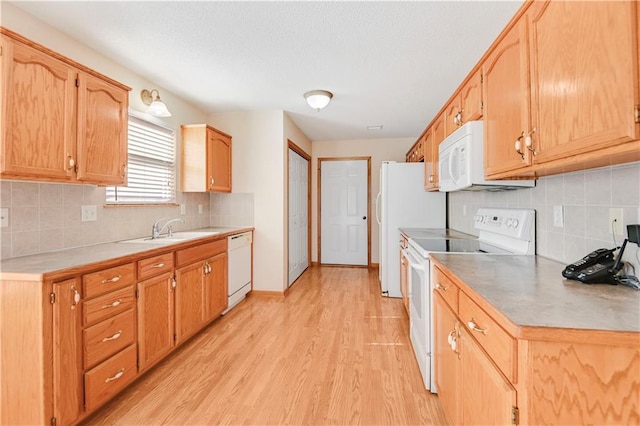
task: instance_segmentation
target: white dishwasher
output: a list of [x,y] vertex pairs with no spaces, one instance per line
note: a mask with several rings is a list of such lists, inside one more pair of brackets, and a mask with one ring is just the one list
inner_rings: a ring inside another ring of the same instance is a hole
[[223,315],[245,298],[246,294],[251,290],[252,266],[252,231],[239,234],[228,236],[228,307],[223,313]]

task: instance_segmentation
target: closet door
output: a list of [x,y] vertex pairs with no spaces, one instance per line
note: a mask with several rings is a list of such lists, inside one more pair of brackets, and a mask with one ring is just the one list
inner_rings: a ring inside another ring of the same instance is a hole
[[289,223],[289,240],[288,249],[289,253],[288,282],[289,287],[306,269],[309,265],[309,161],[292,149],[289,149],[288,185]]

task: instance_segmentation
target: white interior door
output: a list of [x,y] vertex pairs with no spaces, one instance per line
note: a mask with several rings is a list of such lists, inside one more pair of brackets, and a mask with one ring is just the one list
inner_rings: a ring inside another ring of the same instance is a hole
[[308,190],[309,186],[308,165],[308,161],[293,150],[289,148],[289,191],[288,193],[289,217],[288,272],[288,284],[289,286],[305,271],[309,264],[308,253],[308,225],[309,221],[308,212]]
[[368,266],[368,160],[336,160],[336,161],[321,161],[321,263],[326,264],[360,265]]

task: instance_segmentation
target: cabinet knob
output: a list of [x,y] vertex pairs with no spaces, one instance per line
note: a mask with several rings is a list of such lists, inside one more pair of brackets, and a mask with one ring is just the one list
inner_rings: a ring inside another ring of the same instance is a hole
[[108,341],[115,340],[121,337],[122,333],[122,330],[120,330],[111,336],[106,337],[102,339],[102,342],[106,342]]
[[536,150],[532,147],[532,139],[531,135],[536,131],[536,127],[532,128],[531,132],[526,135],[525,140],[525,146],[532,154],[532,155],[536,156],[537,154]]
[[435,283],[434,288],[438,290],[447,291],[448,287],[442,286],[441,284],[437,283]]
[[121,368],[116,374],[110,377],[108,377],[105,381],[105,383],[108,383],[112,381],[120,379],[124,374],[125,369],[123,368]]
[[73,157],[69,153],[67,154],[68,160],[68,165],[67,170],[71,171],[72,170],[75,168],[76,163]]
[[215,183],[215,180],[211,175],[210,180],[210,186],[212,186],[213,187]]
[[522,150],[522,139],[524,139],[524,130],[521,135],[516,139],[514,146],[516,152],[521,156],[522,160],[524,160],[525,156],[523,151]]
[[118,282],[121,278],[121,275],[118,275],[112,278],[108,279],[101,280],[103,284],[112,283]]
[[430,175],[429,178],[429,183],[433,183],[434,181],[434,175]]

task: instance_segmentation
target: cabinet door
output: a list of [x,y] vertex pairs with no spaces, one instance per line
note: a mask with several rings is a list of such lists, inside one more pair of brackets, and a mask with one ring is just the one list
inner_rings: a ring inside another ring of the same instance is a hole
[[231,138],[213,131],[208,130],[207,135],[207,157],[208,179],[208,191],[231,192]]
[[459,128],[462,122],[461,105],[461,100],[459,92],[445,108],[444,113],[444,123],[445,137],[449,135]]
[[54,283],[53,288],[55,299],[53,311],[53,388],[54,416],[61,425],[72,424],[79,415],[82,408],[82,380],[81,307],[80,301],[81,284],[78,278]]
[[[435,338],[435,377],[436,389],[440,401],[451,423],[455,425],[460,424],[461,420],[460,376],[461,372],[461,366],[458,337],[458,324],[455,316],[439,294],[435,293],[434,298]],[[455,339],[458,346],[454,349],[448,341]]]
[[[403,250],[401,246],[399,256],[400,254],[400,288],[401,292],[406,313],[409,317],[409,300],[408,277],[409,270],[408,265],[408,261],[403,254]],[[406,246],[406,239],[404,243]]]
[[120,89],[96,77],[82,73],[79,76],[78,109],[78,141],[77,146],[78,180],[99,184],[117,185],[126,183],[125,173],[127,160],[128,94],[126,90]]
[[18,177],[41,178],[59,181],[69,181],[75,177],[70,161],[76,157],[75,144],[76,70],[68,65],[42,52],[3,36],[2,41],[2,140],[1,173],[3,177]]
[[461,125],[469,121],[478,120],[482,118],[483,114],[482,82],[482,72],[479,68],[461,90]]
[[169,352],[174,345],[174,298],[173,277],[171,273],[166,273],[154,278],[138,283],[138,304],[137,308],[138,324],[138,346],[139,354],[138,358],[140,370],[152,364]]
[[426,133],[423,140],[424,148],[425,178],[425,190],[438,190],[438,147],[435,143],[435,136],[431,127]]
[[183,341],[199,330],[202,326],[205,320],[204,311],[204,290],[203,285],[205,273],[205,262],[197,262],[176,270],[176,278],[177,284],[175,298],[176,307],[175,320],[176,339],[178,343]]
[[205,262],[209,267],[209,271],[205,274],[204,282],[205,288],[205,317],[207,322],[219,316],[228,306],[228,283],[227,260],[227,254],[223,253]]
[[631,1],[607,2],[579,2],[551,2],[537,3],[528,11],[531,63],[532,127],[537,130],[533,134],[533,145],[537,151],[534,162],[539,163],[640,139],[639,125],[635,123],[635,106],[639,104],[638,59],[636,10],[638,3]]
[[459,348],[462,354],[462,376],[461,385],[462,389],[461,396],[463,402],[462,417],[462,424],[493,425],[503,425],[512,423],[512,410],[516,405],[516,391],[491,362],[488,357],[466,331],[461,327]]
[[485,137],[485,175],[490,175],[525,167],[530,163],[530,153],[524,146],[524,140],[521,140],[523,156],[515,151],[515,141],[529,129],[528,80],[526,37],[526,22],[522,20],[511,29],[489,55],[483,66],[484,82],[483,81]]

